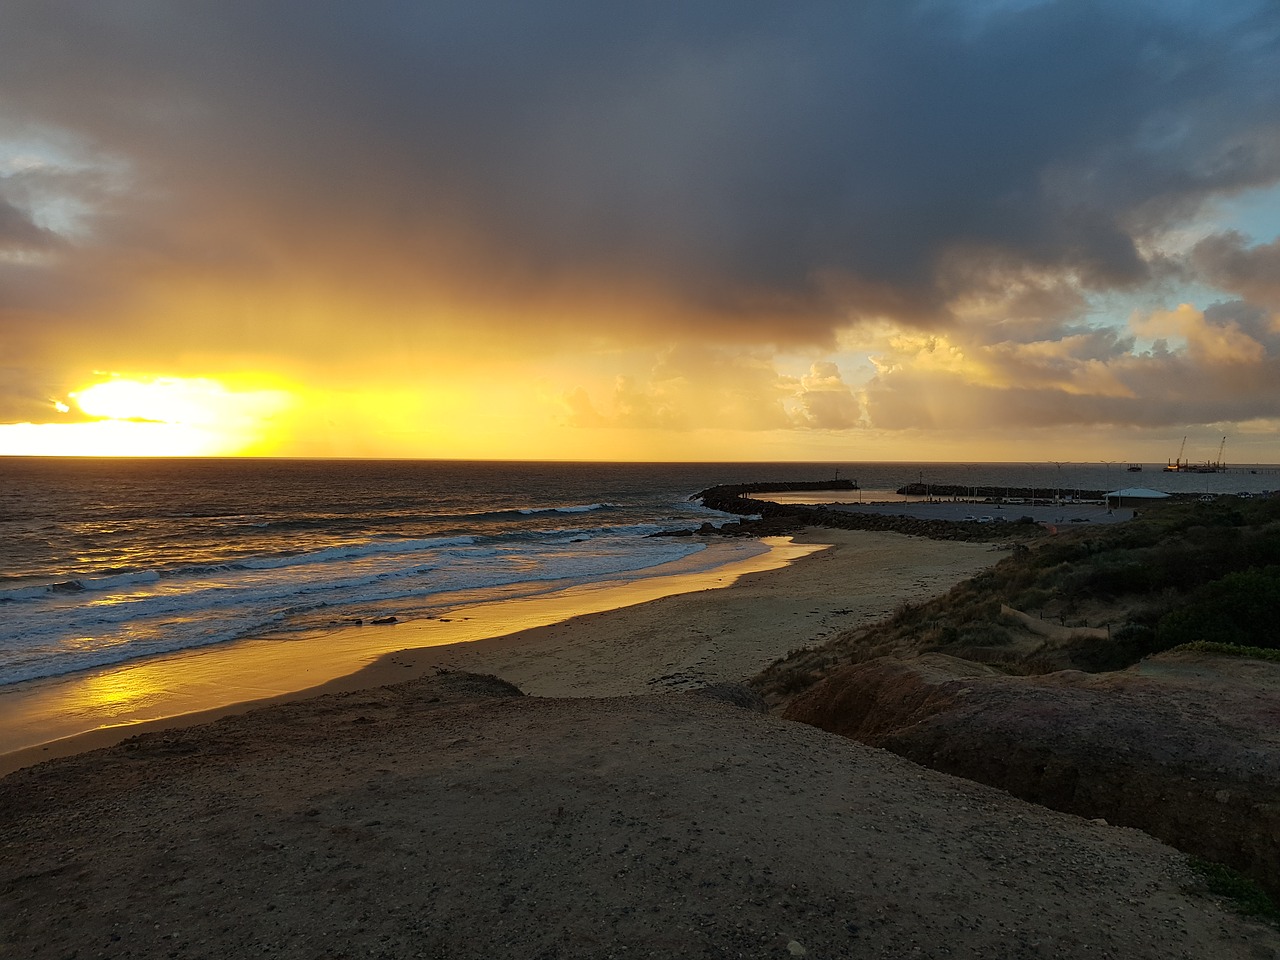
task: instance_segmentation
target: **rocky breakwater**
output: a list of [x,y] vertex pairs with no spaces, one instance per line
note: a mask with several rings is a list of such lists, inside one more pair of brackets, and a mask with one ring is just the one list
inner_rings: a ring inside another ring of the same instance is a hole
[[1280,890],[1280,664],[1243,658],[1172,652],[1153,657],[1127,670],[1099,675],[1068,671],[1032,677],[1006,677],[984,666],[936,654],[904,661],[885,658],[841,668],[787,705],[784,716],[890,751],[934,769],[1004,789],[1018,797],[1062,811],[1140,829],[1184,851],[1232,866],[1261,883],[1275,897]]
[[[707,522],[695,533],[702,534],[761,536],[783,534],[808,526],[861,530],[889,531],[933,539],[985,542],[1037,535],[1042,532],[1036,524],[980,524],[831,509],[822,505],[783,504],[749,497],[749,493],[801,490],[857,489],[851,481],[828,481],[814,484],[776,482],[717,486],[703,491],[693,497],[709,508],[752,519],[716,526]],[[688,535],[691,531],[674,531],[666,535]]]
[[989,501],[1042,502],[1060,502],[1064,500],[1081,501],[1102,501],[1106,496],[1105,491],[1055,487],[1003,487],[974,485],[940,484],[916,482],[897,488],[896,492],[901,495],[940,498],[961,498]]

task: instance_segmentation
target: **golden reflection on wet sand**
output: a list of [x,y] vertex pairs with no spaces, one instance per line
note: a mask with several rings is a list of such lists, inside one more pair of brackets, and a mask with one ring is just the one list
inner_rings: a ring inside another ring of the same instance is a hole
[[[706,570],[688,570],[692,560],[678,561],[655,570],[656,575],[634,582],[587,585],[531,598],[480,604],[453,611],[447,619],[410,621],[391,626],[353,626],[295,641],[249,640],[187,651],[96,671],[21,684],[0,691],[0,755],[106,727],[126,726],[299,692],[357,671],[381,655],[405,649],[475,641],[676,594],[729,586],[744,574],[776,569],[823,548],[822,544],[795,544],[788,538],[765,538],[757,554]],[[711,544],[708,550],[739,551],[743,545]]]

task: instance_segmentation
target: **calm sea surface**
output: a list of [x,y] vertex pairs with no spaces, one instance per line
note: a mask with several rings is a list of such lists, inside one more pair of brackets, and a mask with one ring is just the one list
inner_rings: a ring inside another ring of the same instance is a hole
[[846,478],[859,480],[864,499],[894,499],[893,489],[910,482],[1096,489],[1143,485],[1170,492],[1260,492],[1280,485],[1276,468],[1234,468],[1227,474],[1166,474],[1149,465],[1144,473],[1127,473],[1122,465],[934,464],[572,464],[405,461],[124,460],[0,458],[0,686],[250,636],[295,640],[357,618],[442,616],[464,604],[541,593],[583,583],[643,577],[659,564],[696,555],[703,545],[688,540],[650,539],[650,533],[728,519],[688,500],[693,493],[718,483]]

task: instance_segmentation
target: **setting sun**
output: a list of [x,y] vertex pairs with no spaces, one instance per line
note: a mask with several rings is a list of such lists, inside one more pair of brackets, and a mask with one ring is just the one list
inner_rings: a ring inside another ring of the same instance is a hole
[[219,407],[224,405],[228,395],[222,386],[208,379],[187,380],[166,377],[148,381],[114,379],[88,387],[71,395],[81,410],[87,414],[108,419],[135,420],[193,425],[215,425],[220,417]]
[[50,404],[58,414],[70,414],[73,406],[90,419],[74,422],[0,424],[0,453],[19,455],[110,456],[203,456],[253,453],[268,432],[269,420],[292,404],[290,394],[280,389],[231,389],[214,379],[168,377],[144,378],[113,377],[68,394],[69,403],[54,399]]

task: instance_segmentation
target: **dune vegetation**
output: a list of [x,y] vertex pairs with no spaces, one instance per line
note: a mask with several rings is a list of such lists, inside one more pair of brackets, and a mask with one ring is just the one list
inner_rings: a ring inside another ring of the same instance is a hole
[[1246,499],[1222,498],[1212,503],[1176,502],[1151,508],[1127,523],[1066,530],[1030,541],[1013,541],[1001,562],[931,601],[900,606],[891,617],[873,625],[841,633],[819,647],[791,652],[757,677],[754,684],[775,705],[814,684],[835,667],[888,655],[903,657],[935,652],[987,665],[1009,674],[1032,675],[1067,669],[1100,672],[1123,669],[1152,654],[1188,644],[1212,644],[1214,651],[1275,657],[1280,642],[1280,497]]

